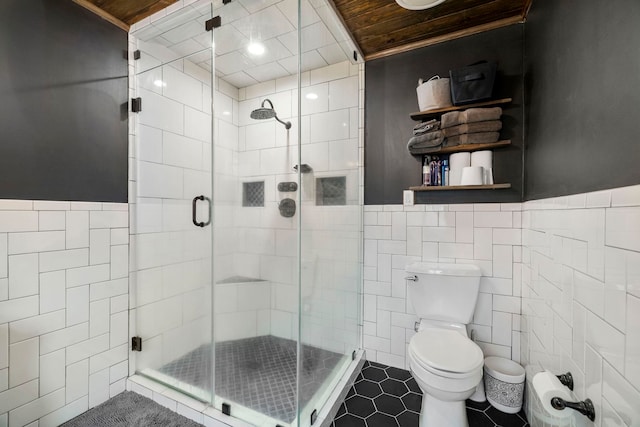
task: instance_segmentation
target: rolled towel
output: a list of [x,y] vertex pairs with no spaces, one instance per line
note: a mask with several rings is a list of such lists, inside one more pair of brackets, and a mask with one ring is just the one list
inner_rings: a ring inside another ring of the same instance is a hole
[[462,124],[486,121],[499,120],[502,114],[502,108],[498,107],[492,108],[471,108],[464,111],[455,111],[443,114],[441,118],[441,128],[444,129]]
[[415,125],[413,129],[413,134],[417,136],[417,135],[421,135],[430,132],[438,130],[440,127],[440,121],[434,119],[431,120],[426,122],[422,122]]
[[407,145],[408,151],[413,154],[422,154],[439,150],[445,138],[439,130],[440,136],[439,137],[428,139],[423,135],[419,136],[415,136],[410,139]]
[[480,132],[478,133],[472,133],[464,134],[448,137],[445,141],[444,146],[452,146],[464,144],[470,144],[493,143],[499,141],[499,132]]
[[445,137],[449,137],[469,133],[492,132],[498,132],[502,127],[502,122],[499,120],[492,121],[486,121],[464,124],[459,125],[444,129],[442,131]]

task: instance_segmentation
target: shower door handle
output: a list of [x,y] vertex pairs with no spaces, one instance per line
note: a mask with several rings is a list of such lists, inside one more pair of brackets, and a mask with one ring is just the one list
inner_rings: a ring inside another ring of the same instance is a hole
[[[192,221],[195,226],[201,227],[205,227],[211,223],[211,199],[203,195],[194,197],[192,204]],[[198,200],[206,200],[208,204],[208,214],[209,216],[207,222],[201,222],[197,221],[197,204]]]

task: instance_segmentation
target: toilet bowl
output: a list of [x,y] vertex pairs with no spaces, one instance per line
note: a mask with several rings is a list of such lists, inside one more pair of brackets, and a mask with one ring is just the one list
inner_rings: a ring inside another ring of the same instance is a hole
[[416,334],[411,338],[408,348],[408,357],[411,373],[423,392],[423,398],[419,427],[468,427],[465,400],[474,394],[476,388],[482,379],[484,358],[482,351],[467,335],[466,325],[472,318],[479,289],[480,270],[476,267],[456,264],[437,264],[415,263],[407,267],[408,292],[416,312],[421,320]]
[[482,379],[483,371],[483,354],[480,348],[463,333],[464,328],[457,328],[453,325],[425,325],[424,320],[418,333],[412,337],[408,350],[408,355],[411,373],[423,392],[423,402],[420,418],[420,427],[442,426],[453,427],[468,427],[465,404],[465,400],[471,396]]

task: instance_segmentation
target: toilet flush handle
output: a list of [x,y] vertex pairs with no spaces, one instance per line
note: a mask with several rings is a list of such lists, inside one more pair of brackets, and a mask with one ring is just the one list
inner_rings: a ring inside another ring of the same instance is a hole
[[405,281],[406,280],[417,282],[418,280],[418,279],[417,275],[413,275],[405,277]]

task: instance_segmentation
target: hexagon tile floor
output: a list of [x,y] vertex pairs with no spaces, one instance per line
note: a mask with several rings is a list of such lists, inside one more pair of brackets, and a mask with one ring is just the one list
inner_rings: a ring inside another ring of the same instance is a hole
[[[378,363],[366,361],[353,386],[349,391],[334,420],[330,427],[418,427],[419,414],[421,407],[422,393],[409,371],[383,365]],[[492,407],[488,402],[478,403],[468,400],[466,404],[470,427],[529,427],[523,412],[511,415],[503,413]]]

